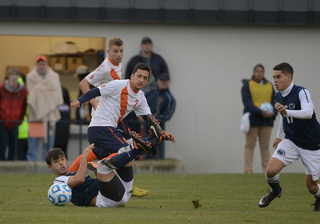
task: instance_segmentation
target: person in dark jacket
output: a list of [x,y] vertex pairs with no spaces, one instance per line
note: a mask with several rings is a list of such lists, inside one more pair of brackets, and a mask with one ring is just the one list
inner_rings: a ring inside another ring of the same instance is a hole
[[151,68],[152,72],[152,76],[149,81],[147,85],[142,89],[144,92],[148,92],[152,87],[156,87],[157,85],[157,81],[160,74],[164,72],[168,74],[169,74],[168,68],[166,63],[162,56],[153,52],[152,50],[153,48],[153,44],[151,38],[147,37],[144,37],[141,42],[141,49],[140,54],[133,56],[129,61],[126,68],[125,75],[125,79],[129,79],[136,64],[140,62],[147,63]]
[[[274,107],[275,101],[275,91],[272,84],[264,78],[265,71],[263,65],[259,64],[254,67],[252,79],[248,80],[242,80],[243,84],[241,91],[243,104],[244,104],[244,113],[249,112],[250,114],[250,129],[246,134],[245,157],[244,173],[253,173],[252,167],[253,161],[254,150],[256,143],[257,136],[259,138],[259,142],[261,155],[261,159],[262,169],[264,173],[270,158],[270,154],[269,145],[271,133],[275,117],[277,115],[277,111]],[[271,103],[273,107],[273,112],[269,113],[260,109],[259,105],[265,102]]]
[[[126,68],[125,73],[125,79],[129,79],[135,66],[140,62],[147,63],[151,67],[152,73],[149,80],[148,84],[141,90],[146,93],[152,88],[157,86],[157,82],[158,78],[161,73],[165,73],[169,74],[168,67],[163,57],[157,54],[152,51],[153,47],[153,43],[150,37],[144,37],[141,42],[141,50],[139,54],[132,57],[129,61]],[[135,131],[143,135],[143,128],[144,124],[140,122],[134,113],[130,113],[126,119],[131,130]]]
[[8,79],[4,83],[0,85],[0,160],[6,160],[6,148],[8,145],[9,151],[8,156],[8,160],[17,160],[18,134],[18,125],[21,124],[23,119],[26,112],[27,102],[27,91],[26,87],[18,82],[21,73],[19,68],[13,67],[8,70]]
[[[145,95],[152,114],[159,120],[161,128],[164,130],[165,126],[165,122],[169,120],[172,116],[175,110],[176,102],[174,97],[171,93],[169,89],[170,82],[170,78],[168,73],[164,72],[159,75],[157,82],[157,87],[152,88],[149,92]],[[157,145],[152,149],[150,153],[146,154],[146,158],[165,159],[165,148],[164,141],[163,141]]]

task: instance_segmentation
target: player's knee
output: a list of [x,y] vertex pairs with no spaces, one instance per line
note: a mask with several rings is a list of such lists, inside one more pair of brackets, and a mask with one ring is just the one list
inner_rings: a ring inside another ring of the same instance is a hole
[[316,184],[310,183],[306,183],[306,186],[308,190],[311,194],[316,194],[317,193],[319,189],[318,190],[318,185]]
[[276,169],[273,168],[268,166],[265,172],[265,176],[268,178],[270,178],[274,177],[278,173]]

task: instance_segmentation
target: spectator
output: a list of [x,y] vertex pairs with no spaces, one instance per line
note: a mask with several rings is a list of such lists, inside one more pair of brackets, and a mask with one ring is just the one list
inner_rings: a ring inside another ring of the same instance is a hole
[[263,65],[259,64],[254,67],[252,79],[248,80],[242,80],[243,86],[241,91],[242,95],[242,99],[244,106],[244,113],[249,112],[250,114],[250,129],[246,134],[245,157],[245,162],[244,173],[253,173],[252,167],[253,161],[254,150],[256,142],[257,137],[259,136],[259,142],[260,146],[262,169],[264,173],[266,170],[270,156],[269,145],[271,133],[275,117],[277,115],[277,111],[274,107],[274,112],[268,114],[266,111],[262,111],[259,107],[261,103],[266,102],[271,103],[273,106],[275,102],[274,94],[275,96],[275,91],[272,84],[264,78],[265,71]]
[[[27,104],[26,111],[22,123],[19,125],[18,130],[18,160],[26,160],[26,157],[28,149],[28,133],[29,129],[28,120],[28,106]],[[25,75],[21,73],[21,75],[18,81],[20,84],[24,85],[26,80],[25,79]]]
[[55,137],[54,146],[55,148],[59,148],[65,153],[66,159],[67,157],[67,149],[70,132],[70,101],[69,92],[66,88],[62,86],[62,90],[64,103],[58,106],[58,108],[60,112],[61,120],[56,123]]
[[[48,61],[46,57],[40,54],[35,61],[35,68],[27,75],[26,82],[29,95],[28,103],[29,105],[29,134],[28,143],[29,147],[27,155],[27,159],[30,161],[38,161],[38,148],[39,140],[43,139],[42,158],[44,161],[47,151],[54,146],[55,132],[55,123],[61,118],[58,106],[63,103],[63,100],[61,86],[59,75],[48,66]],[[39,133],[34,133],[35,131],[39,131]]]
[[[165,130],[165,122],[171,118],[173,114],[175,109],[176,103],[175,99],[169,90],[170,80],[169,74],[163,71],[158,77],[157,83],[157,87],[152,88],[149,92],[146,93],[146,98],[152,114],[159,120],[162,129]],[[156,146],[147,154],[146,153],[146,158],[165,159],[165,148],[164,141],[163,141]]]
[[18,80],[20,76],[20,68],[13,67],[8,70],[8,79],[4,83],[0,85],[0,160],[6,160],[6,147],[8,146],[9,149],[8,154],[8,160],[17,160],[18,124],[21,124],[26,111],[27,101],[27,90],[24,85],[20,84]]
[[[125,79],[130,79],[133,69],[138,62],[143,62],[148,64],[151,68],[152,74],[147,85],[141,90],[146,93],[152,88],[157,86],[157,80],[160,74],[164,72],[169,74],[168,68],[166,63],[164,59],[159,55],[153,52],[153,43],[150,37],[144,37],[141,42],[141,50],[139,54],[132,57],[129,61],[126,68],[125,75]],[[133,112],[127,116],[127,119],[126,119],[131,130],[142,133],[141,127],[143,126]]]

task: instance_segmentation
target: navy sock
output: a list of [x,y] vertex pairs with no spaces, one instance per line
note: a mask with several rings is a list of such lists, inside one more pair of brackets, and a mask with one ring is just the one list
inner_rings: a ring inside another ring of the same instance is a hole
[[280,185],[280,179],[279,179],[275,181],[267,180],[267,182],[272,189],[272,192],[277,195],[278,194],[280,193],[282,189]]
[[121,168],[131,161],[135,159],[138,156],[143,153],[141,150],[134,148],[130,150],[131,151],[121,153],[117,155],[116,155],[109,159],[109,161],[112,165],[113,166],[118,169],[119,168]]

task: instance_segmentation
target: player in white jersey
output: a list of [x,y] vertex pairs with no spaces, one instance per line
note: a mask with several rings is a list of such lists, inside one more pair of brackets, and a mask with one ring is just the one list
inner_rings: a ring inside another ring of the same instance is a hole
[[273,144],[275,150],[268,164],[265,175],[268,183],[273,190],[266,195],[262,197],[258,204],[260,208],[267,207],[273,199],[280,197],[282,193],[282,189],[280,185],[280,178],[279,174],[283,168],[300,159],[305,167],[305,183],[308,190],[316,199],[314,205],[314,211],[320,211],[320,186],[318,182],[320,175],[320,125],[317,120],[315,115],[314,108],[309,91],[303,87],[294,85],[292,81],[293,73],[293,68],[287,63],[282,63],[273,67],[273,75],[275,86],[278,91],[275,96],[275,107],[280,113],[282,117],[279,126],[279,130]]
[[[98,87],[111,81],[116,80],[120,80],[122,76],[122,64],[121,64],[123,56],[123,41],[119,38],[111,38],[108,43],[108,50],[107,48],[108,57],[101,65],[92,72],[85,77],[79,84],[80,89],[84,94],[90,90],[90,85],[93,85],[94,87]],[[129,135],[130,130],[126,121],[127,120],[122,120],[118,125],[118,129],[121,130],[128,143],[131,144],[133,143],[131,138]],[[148,190],[144,190],[134,186],[133,195],[136,196],[144,196],[148,194]],[[90,100],[93,109],[91,114],[93,115],[99,104],[101,97],[97,97]],[[79,167],[80,161],[80,157],[73,164],[70,168],[70,171],[76,171]],[[95,155],[91,152],[88,157],[88,161],[92,161],[96,159]]]
[[[115,80],[100,87],[91,90],[83,95],[77,100],[73,101],[71,105],[76,108],[80,107],[81,104],[97,96],[102,96],[102,101],[91,121],[88,130],[88,141],[95,144],[95,148],[92,153],[100,160],[112,153],[116,153],[121,148],[125,149],[129,145],[123,135],[123,133],[118,130],[117,126],[133,109],[137,116],[151,114],[150,109],[144,96],[144,93],[139,90],[145,86],[149,78],[151,71],[149,66],[144,63],[138,63],[133,73],[130,80]],[[157,138],[151,135],[145,140],[150,141],[153,144],[157,144],[162,138],[166,139],[165,134],[160,131],[156,132]],[[151,119],[149,117],[149,124]]]
[[[109,57],[105,59],[102,64],[92,72],[85,77],[79,84],[80,89],[84,94],[90,90],[90,85],[93,85],[94,87],[98,87],[111,81],[116,80],[120,80],[122,76],[122,64],[121,64],[123,56],[123,41],[119,38],[113,38],[109,40],[107,52]],[[99,102],[95,99],[91,99],[90,102],[95,110],[97,109]]]

